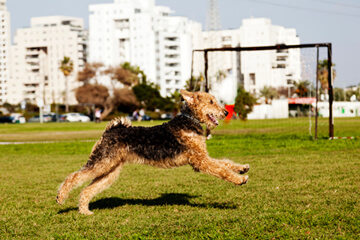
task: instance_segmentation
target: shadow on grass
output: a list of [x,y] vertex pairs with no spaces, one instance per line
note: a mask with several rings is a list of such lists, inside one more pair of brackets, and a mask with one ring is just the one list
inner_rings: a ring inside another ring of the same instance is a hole
[[[232,209],[236,209],[238,207],[234,204],[224,203],[214,203],[202,204],[192,203],[188,200],[199,196],[192,196],[187,194],[173,193],[166,194],[162,194],[160,197],[152,199],[123,199],[115,197],[101,199],[89,204],[89,210],[98,209],[111,209],[119,207],[125,205],[132,205],[155,206],[178,205],[190,206],[192,207],[205,208]],[[57,213],[62,214],[67,213],[71,211],[78,210],[78,208],[71,207],[60,211]]]

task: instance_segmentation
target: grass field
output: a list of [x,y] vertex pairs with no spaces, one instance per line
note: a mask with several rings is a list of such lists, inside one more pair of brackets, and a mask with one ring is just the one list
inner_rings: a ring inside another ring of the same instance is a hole
[[[56,204],[55,199],[58,186],[70,172],[76,171],[85,163],[94,142],[80,141],[96,139],[101,135],[106,123],[62,123],[11,125],[0,125],[0,142],[37,141],[57,141],[53,143],[42,143],[7,145],[0,145],[0,239],[221,239],[360,239],[360,140],[328,140],[323,138],[316,141],[309,138],[306,132],[295,130],[289,122],[278,121],[261,125],[258,121],[238,122],[234,121],[229,124],[221,124],[207,143],[209,152],[212,157],[221,158],[226,157],[236,162],[250,164],[249,181],[245,186],[238,187],[219,179],[199,173],[193,172],[189,166],[168,170],[139,165],[126,165],[116,183],[93,199],[90,208],[95,214],[91,216],[78,215],[77,209],[80,187],[70,194],[71,198],[62,206]],[[336,119],[335,126],[339,135],[360,136],[360,118],[354,119]],[[159,122],[145,124],[161,124]]]

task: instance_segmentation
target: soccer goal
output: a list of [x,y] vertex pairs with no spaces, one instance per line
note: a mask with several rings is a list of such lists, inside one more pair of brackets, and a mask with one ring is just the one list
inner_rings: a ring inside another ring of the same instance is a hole
[[[214,94],[229,109],[233,108],[238,88],[242,86],[246,91],[251,93],[258,100],[252,111],[248,116],[248,123],[239,124],[239,132],[255,132],[260,133],[285,132],[289,134],[309,135],[313,138],[334,138],[333,104],[332,43],[315,43],[313,44],[285,45],[244,47],[209,48],[193,50],[193,57],[191,73],[193,81],[201,82],[201,90]],[[226,133],[226,125],[223,129]]]

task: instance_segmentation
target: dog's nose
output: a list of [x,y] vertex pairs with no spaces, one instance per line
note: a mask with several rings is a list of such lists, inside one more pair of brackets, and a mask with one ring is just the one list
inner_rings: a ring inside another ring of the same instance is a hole
[[226,117],[228,115],[228,111],[225,110],[224,113]]

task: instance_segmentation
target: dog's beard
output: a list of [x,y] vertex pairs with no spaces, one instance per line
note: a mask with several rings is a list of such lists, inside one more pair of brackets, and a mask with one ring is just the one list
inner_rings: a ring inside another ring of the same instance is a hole
[[206,124],[207,128],[211,130],[213,129],[217,126],[218,126],[219,123],[216,117],[212,114],[207,114],[207,119]]
[[212,114],[207,114],[207,116],[216,127],[219,123],[216,117]]

